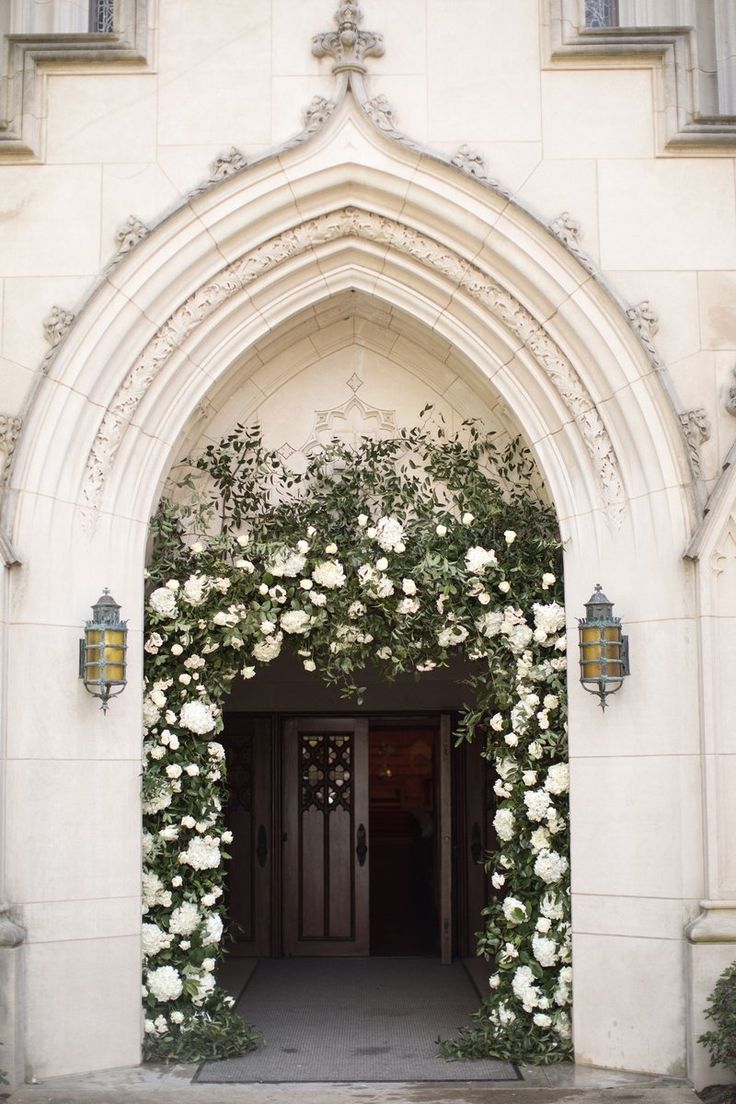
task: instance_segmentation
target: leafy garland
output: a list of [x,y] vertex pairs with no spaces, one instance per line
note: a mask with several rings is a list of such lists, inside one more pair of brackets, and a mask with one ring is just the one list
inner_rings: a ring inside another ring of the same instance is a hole
[[461,650],[472,663],[459,738],[481,740],[495,771],[497,849],[485,857],[496,895],[484,911],[477,952],[495,963],[488,994],[469,1029],[441,1046],[447,1058],[493,1055],[543,1063],[570,1057],[570,952],[564,613],[560,600],[560,544],[554,515],[535,490],[533,464],[517,444],[500,449],[472,422],[456,434],[413,428],[388,441],[365,439],[354,449],[335,442],[296,475],[263,446],[258,431],[242,428],[204,451],[152,521],[153,551],[147,612],[143,798],[144,818],[143,931],[146,1058],[196,1061],[242,1053],[259,1041],[213,981],[223,932],[223,865],[232,836],[224,829],[225,753],[216,736],[222,729],[222,708],[234,677],[250,678],[287,648],[297,653],[307,670],[360,700],[360,672],[377,663],[386,679],[443,666]]

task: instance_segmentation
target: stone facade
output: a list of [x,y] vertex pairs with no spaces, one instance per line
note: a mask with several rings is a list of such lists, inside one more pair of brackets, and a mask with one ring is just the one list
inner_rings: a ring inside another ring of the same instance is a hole
[[[599,578],[628,624],[633,672],[604,717],[570,672],[576,1057],[581,1063],[691,1077],[699,1086],[719,1077],[697,1045],[704,999],[736,951],[736,833],[730,811],[736,786],[736,754],[728,686],[736,647],[736,546],[733,394],[736,357],[736,121],[732,116],[727,26],[716,38],[720,84],[687,80],[709,39],[677,4],[637,6],[626,29],[587,30],[577,0],[366,0],[364,21],[345,3],[335,24],[327,0],[219,0],[215,19],[209,0],[119,0],[114,34],[86,34],[86,4],[17,2],[5,7],[0,144],[0,448],[3,478],[0,778],[3,808],[0,967],[13,1000],[0,1005],[0,1038],[13,1038],[13,1075],[38,1077],[137,1063],[140,1053],[139,782],[143,574],[148,517],[181,450],[258,417],[268,442],[294,455],[329,433],[390,432],[430,401],[451,425],[469,414],[528,441],[557,508],[565,547],[571,657],[575,659],[575,618]],[[88,606],[109,585],[130,621],[130,685],[104,718],[76,680],[76,643]]]

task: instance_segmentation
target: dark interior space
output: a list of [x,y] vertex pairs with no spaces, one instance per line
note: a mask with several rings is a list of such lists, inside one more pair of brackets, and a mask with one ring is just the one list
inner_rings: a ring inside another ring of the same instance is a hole
[[436,853],[435,776],[434,769],[436,729],[371,727],[369,742],[369,805],[371,850],[370,859],[370,952],[375,955],[412,955],[437,954],[439,941],[435,883]]

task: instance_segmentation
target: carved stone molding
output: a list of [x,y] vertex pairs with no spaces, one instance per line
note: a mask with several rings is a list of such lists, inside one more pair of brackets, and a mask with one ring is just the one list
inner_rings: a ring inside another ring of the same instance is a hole
[[51,347],[44,357],[41,367],[42,373],[46,374],[58,351],[58,348],[66,335],[74,320],[74,313],[58,306],[53,306],[50,313],[44,321],[43,325],[45,337]]
[[383,36],[378,33],[361,30],[360,25],[363,19],[363,13],[359,4],[353,0],[341,3],[334,17],[338,27],[337,31],[324,32],[314,36],[312,42],[312,53],[319,58],[330,56],[334,59],[333,74],[350,70],[360,73],[365,73],[364,59],[368,57],[382,57],[385,51]]
[[706,900],[699,902],[702,912],[685,929],[687,939],[691,943],[736,943],[736,901],[710,901]]
[[286,260],[302,254],[322,244],[352,236],[389,246],[440,272],[504,323],[527,347],[558,392],[577,423],[595,469],[607,512],[619,524],[625,510],[623,489],[613,445],[593,399],[571,363],[541,325],[514,296],[474,264],[432,238],[391,219],[353,207],[346,207],[310,220],[267,241],[222,270],[182,303],[144,348],[117,391],[101,423],[88,458],[83,494],[86,506],[95,511],[100,504],[106,480],[126,427],[147,390],[172,355],[198,326],[232,296]]
[[0,468],[0,488],[4,487],[7,483],[18,437],[22,426],[22,419],[18,416],[0,414],[0,454],[4,455]]
[[584,252],[581,247],[582,229],[580,222],[572,217],[569,212],[564,211],[549,223],[549,229],[578,260],[588,272],[594,272],[595,267],[592,261]]
[[304,111],[303,115],[305,128],[306,132],[311,134],[320,128],[333,113],[336,106],[335,102],[319,95],[315,95],[310,103]]
[[688,447],[688,453],[694,476],[699,479],[701,473],[701,464],[700,447],[711,438],[711,429],[707,413],[704,408],[698,408],[679,414],[679,420],[684,432]]
[[638,335],[649,355],[652,364],[657,368],[663,368],[664,364],[654,344],[654,339],[659,329],[658,317],[648,300],[644,300],[627,310],[626,315],[632,327]]
[[117,231],[115,237],[118,244],[118,249],[109,267],[110,268],[117,264],[128,252],[149,235],[150,230],[136,215],[130,215],[126,221]]

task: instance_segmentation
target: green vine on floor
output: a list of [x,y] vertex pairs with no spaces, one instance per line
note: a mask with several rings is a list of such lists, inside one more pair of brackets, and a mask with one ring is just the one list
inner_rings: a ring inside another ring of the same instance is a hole
[[146,613],[143,779],[144,837],[143,908],[145,1051],[147,1058],[197,1061],[242,1053],[258,1043],[257,1033],[242,1022],[213,980],[224,928],[223,888],[230,835],[222,823],[226,786],[221,712],[234,677],[249,680],[286,650],[298,655],[308,671],[360,702],[362,671],[376,664],[388,680],[411,671],[416,678],[462,653],[472,662],[459,739],[480,739],[496,774],[495,849],[486,859],[496,895],[484,911],[477,952],[493,963],[488,993],[471,1027],[441,1047],[448,1058],[494,1056],[548,1063],[570,1057],[570,951],[564,610],[561,603],[561,551],[555,514],[540,496],[533,463],[516,442],[501,450],[476,424],[468,423],[453,435],[440,427],[403,429],[391,440],[364,439],[354,448],[336,442],[312,458],[302,473],[291,471],[278,454],[265,448],[257,430],[241,428],[197,457],[152,521],[153,546]]

